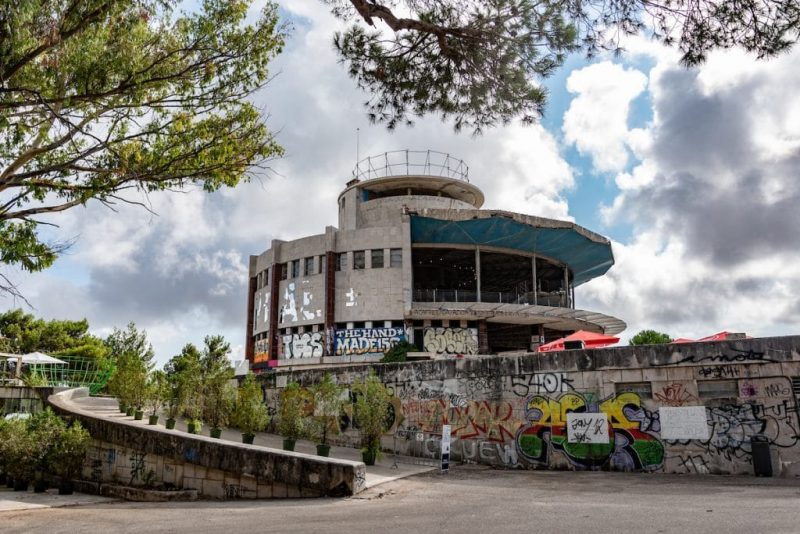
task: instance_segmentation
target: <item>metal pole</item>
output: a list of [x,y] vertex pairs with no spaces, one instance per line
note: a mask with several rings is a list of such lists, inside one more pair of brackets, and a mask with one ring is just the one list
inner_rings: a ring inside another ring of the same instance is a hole
[[569,274],[567,265],[565,263],[564,270],[564,297],[566,301],[564,307],[569,307]]
[[476,271],[477,293],[477,302],[481,302],[481,270],[480,251],[479,247],[476,247],[475,252]]

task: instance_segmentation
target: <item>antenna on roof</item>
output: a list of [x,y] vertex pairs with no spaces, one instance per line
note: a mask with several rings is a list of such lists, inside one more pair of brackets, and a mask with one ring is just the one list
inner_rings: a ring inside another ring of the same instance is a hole
[[357,160],[356,162],[357,174],[361,171],[358,168],[360,160],[360,128],[356,129]]

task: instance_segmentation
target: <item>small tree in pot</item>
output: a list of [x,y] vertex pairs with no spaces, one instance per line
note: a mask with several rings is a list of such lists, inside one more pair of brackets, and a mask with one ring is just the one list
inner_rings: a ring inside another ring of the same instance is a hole
[[233,424],[241,430],[243,443],[252,444],[256,433],[263,431],[269,422],[269,417],[266,406],[262,401],[262,391],[253,373],[248,373],[242,383],[237,392],[235,407],[233,412],[232,419]]
[[232,378],[233,370],[229,368],[220,369],[205,377],[204,381],[203,412],[203,418],[211,426],[210,435],[214,438],[220,438],[223,427],[227,425],[234,405],[236,392],[234,387],[230,382]]
[[354,405],[354,412],[355,424],[360,431],[362,438],[362,459],[366,465],[374,465],[375,461],[380,453],[380,444],[381,436],[388,430],[387,415],[390,404],[390,393],[377,376],[371,373],[368,377],[353,384],[351,388],[356,397]]
[[162,371],[156,370],[151,373],[148,379],[146,391],[146,406],[150,412],[148,425],[157,425],[159,417],[158,412],[169,399],[171,393],[166,374]]
[[281,391],[279,398],[278,423],[278,433],[284,437],[283,444],[283,450],[293,451],[295,446],[296,440],[303,436],[305,428],[305,395],[297,382],[289,382],[285,388]]
[[83,428],[79,422],[75,421],[61,433],[56,444],[53,448],[50,462],[56,472],[61,478],[61,484],[59,488],[59,494],[64,495],[73,494],[73,481],[80,473],[90,441],[90,436],[87,430]]
[[321,381],[310,388],[314,403],[314,411],[309,431],[317,443],[317,455],[329,457],[330,447],[328,439],[330,434],[338,433],[339,429],[338,423],[343,402],[342,398],[343,390],[333,379],[330,373],[326,373]]

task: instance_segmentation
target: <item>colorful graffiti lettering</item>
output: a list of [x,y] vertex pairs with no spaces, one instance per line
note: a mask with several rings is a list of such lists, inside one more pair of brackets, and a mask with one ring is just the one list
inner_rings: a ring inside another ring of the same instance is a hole
[[358,329],[336,330],[334,343],[334,352],[336,356],[347,355],[356,355],[382,353],[396,344],[406,340],[405,331],[401,328],[360,328]]
[[285,359],[295,359],[304,358],[321,357],[323,353],[323,332],[308,332],[300,334],[292,334],[283,336],[283,355]]
[[511,403],[504,401],[499,402],[485,401],[470,401],[461,406],[452,406],[448,399],[424,401],[407,401],[402,404],[405,420],[425,432],[440,432],[443,425],[447,424],[451,425],[451,436],[463,440],[481,439],[490,442],[505,442],[513,439],[523,422],[514,417],[514,410]]
[[473,328],[440,328],[425,328],[423,342],[425,351],[440,354],[468,354],[472,355],[478,353],[478,340],[477,329]]
[[[528,424],[520,429],[517,435],[517,445],[521,454],[531,462],[548,464],[550,445],[554,450],[563,452],[573,465],[585,468],[596,468],[610,462],[615,469],[628,470],[654,470],[662,465],[664,458],[664,445],[647,430],[658,432],[658,427],[652,415],[645,411],[637,394],[629,392],[618,394],[602,402],[598,406],[588,403],[582,395],[570,392],[562,395],[557,401],[534,395],[527,403],[526,417]],[[608,415],[608,443],[569,443],[567,433],[567,416],[569,412],[586,413],[600,412]]]

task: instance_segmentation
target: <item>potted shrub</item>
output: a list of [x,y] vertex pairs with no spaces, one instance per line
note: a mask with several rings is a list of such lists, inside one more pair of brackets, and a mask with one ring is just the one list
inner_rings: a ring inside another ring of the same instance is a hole
[[362,459],[366,465],[373,465],[380,453],[380,441],[382,436],[387,430],[387,414],[390,403],[390,393],[380,380],[373,372],[368,377],[353,384],[351,389],[356,396],[356,400],[354,404],[354,418],[362,438]]
[[328,440],[329,435],[339,431],[338,421],[341,413],[343,389],[335,383],[330,373],[326,373],[321,381],[310,388],[310,392],[313,396],[314,409],[311,427],[311,433],[317,444],[317,455],[329,457],[330,447]]
[[53,449],[50,462],[56,472],[61,478],[59,490],[59,495],[68,495],[73,493],[74,480],[80,473],[90,441],[90,435],[77,420],[72,425],[64,429]]
[[126,352],[119,355],[117,359],[115,369],[109,382],[109,390],[118,397],[120,408],[125,407],[126,416],[134,415],[137,410],[142,411],[145,395],[144,388],[146,384],[147,372],[146,364],[135,354]]
[[230,382],[233,377],[233,370],[229,368],[221,368],[206,376],[204,380],[203,412],[204,420],[211,426],[210,433],[211,437],[216,438],[221,437],[222,428],[228,424],[235,400],[235,388]]
[[157,425],[159,417],[158,413],[168,398],[170,393],[166,375],[163,371],[156,370],[151,373],[148,381],[146,399],[145,403],[150,413],[148,423],[150,425]]
[[262,401],[262,391],[253,373],[248,373],[238,389],[232,419],[233,424],[239,428],[242,433],[242,439],[243,443],[252,444],[256,433],[264,430],[269,422],[269,417],[266,405]]
[[201,433],[203,423],[201,419],[202,407],[202,401],[198,392],[194,394],[190,395],[185,409],[185,413],[187,417],[187,432],[191,434],[197,434]]
[[285,388],[281,391],[279,398],[278,423],[278,433],[284,437],[283,444],[283,449],[289,451],[294,451],[296,440],[303,436],[305,426],[304,422],[305,400],[303,392],[298,383],[294,382],[289,382]]

